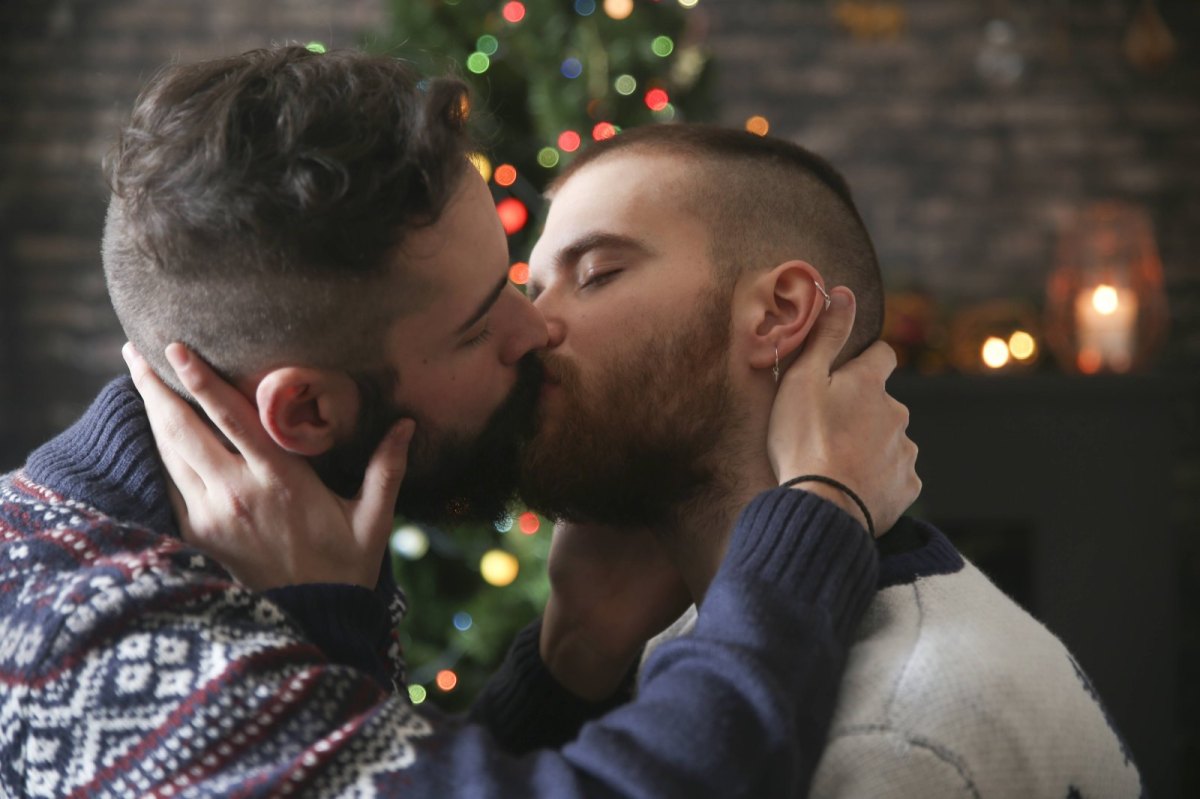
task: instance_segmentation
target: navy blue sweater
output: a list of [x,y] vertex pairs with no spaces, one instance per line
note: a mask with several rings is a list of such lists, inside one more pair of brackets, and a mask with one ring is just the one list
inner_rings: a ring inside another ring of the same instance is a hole
[[540,723],[561,731],[596,713],[557,686],[537,657],[536,636],[527,631],[487,694],[486,726],[412,705],[380,682],[404,680],[397,649],[387,643],[404,601],[385,580],[379,594],[340,592],[346,639],[371,642],[350,661],[375,660],[365,670],[344,665],[325,653],[339,651],[338,631],[309,606],[313,592],[258,594],[236,584],[219,564],[184,545],[175,533],[163,475],[140,401],[126,378],[110,384],[76,425],[31,455],[25,469],[3,477],[0,488],[0,794],[118,796],[352,795],[357,796],[794,796],[808,785],[825,737],[851,633],[873,593],[879,562],[866,532],[838,508],[802,491],[779,489],[759,495],[741,515],[693,636],[660,647],[644,668],[638,698],[582,727],[567,745],[512,757],[496,739],[535,740]]

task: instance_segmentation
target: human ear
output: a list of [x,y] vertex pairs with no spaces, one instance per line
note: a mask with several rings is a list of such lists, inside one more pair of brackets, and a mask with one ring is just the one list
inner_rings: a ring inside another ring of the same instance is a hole
[[778,362],[799,351],[820,314],[827,307],[824,280],[815,267],[805,261],[791,260],[780,264],[766,272],[754,274],[742,297],[739,318],[743,320],[742,333],[749,337],[750,367],[758,369],[770,369]]
[[359,393],[356,383],[345,373],[305,367],[280,367],[270,371],[259,380],[256,390],[256,399],[262,426],[282,449],[307,457],[319,455],[329,450],[338,441],[350,436],[355,428],[359,405]]

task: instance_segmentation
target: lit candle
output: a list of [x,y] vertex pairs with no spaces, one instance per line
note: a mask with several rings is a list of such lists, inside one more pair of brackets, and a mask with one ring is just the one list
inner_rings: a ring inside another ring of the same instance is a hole
[[1082,371],[1095,372],[1105,367],[1117,372],[1127,372],[1132,365],[1136,335],[1137,307],[1136,296],[1132,290],[1103,284],[1083,291],[1076,297],[1075,311],[1079,348],[1079,364]]

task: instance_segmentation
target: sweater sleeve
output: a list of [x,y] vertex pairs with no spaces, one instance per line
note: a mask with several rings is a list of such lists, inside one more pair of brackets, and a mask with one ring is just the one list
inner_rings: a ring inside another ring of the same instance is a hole
[[[505,754],[483,727],[387,693],[367,674],[331,663],[271,602],[226,582],[192,553],[167,539],[117,564],[109,559],[104,575],[72,575],[62,601],[37,606],[65,614],[50,634],[22,646],[19,700],[0,705],[4,784],[14,784],[12,741],[22,747],[21,793],[190,796],[263,794],[472,797],[695,796],[792,796],[808,782],[829,722],[825,707],[836,690],[845,656],[846,638],[872,593],[878,566],[873,546],[861,527],[836,507],[802,491],[776,490],[759,496],[740,517],[724,562],[712,585],[693,636],[664,645],[648,660],[637,699],[584,726],[576,740],[558,750],[542,749],[518,758]],[[18,682],[13,666],[3,666],[6,685]]]

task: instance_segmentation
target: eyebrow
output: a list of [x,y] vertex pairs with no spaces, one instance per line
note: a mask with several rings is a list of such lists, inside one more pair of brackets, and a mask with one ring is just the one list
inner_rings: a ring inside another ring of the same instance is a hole
[[456,329],[455,335],[462,335],[482,318],[492,307],[496,302],[508,284],[507,271],[465,322]]
[[577,263],[588,252],[598,249],[617,249],[632,250],[638,255],[649,256],[654,254],[653,250],[642,241],[625,235],[597,231],[584,234],[568,245],[559,250],[556,256],[556,262],[559,268]]

